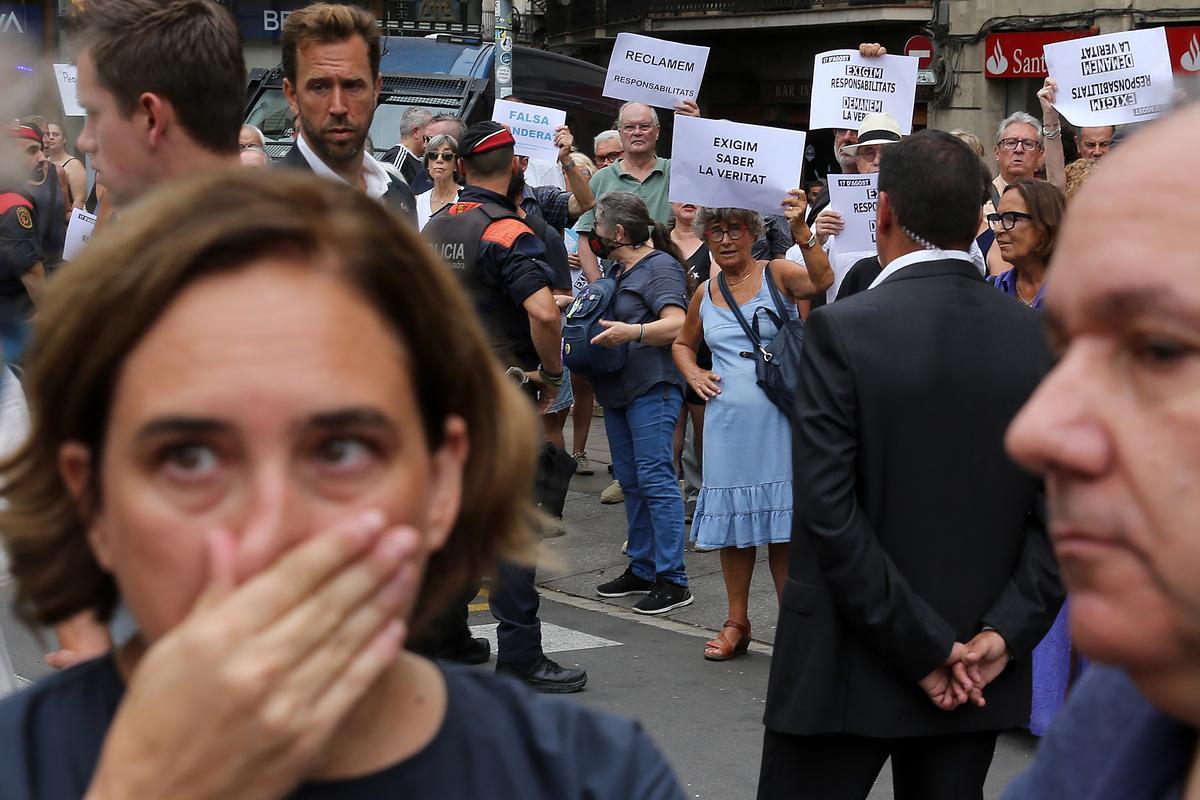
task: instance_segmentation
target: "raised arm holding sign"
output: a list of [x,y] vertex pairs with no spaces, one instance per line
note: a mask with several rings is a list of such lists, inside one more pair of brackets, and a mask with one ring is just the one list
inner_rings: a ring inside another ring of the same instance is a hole
[[865,57],[860,51],[847,49],[820,53],[815,58],[810,129],[834,128],[855,129],[868,114],[889,113],[897,120],[904,135],[911,133],[918,59],[906,56],[884,55]]
[[1055,104],[1060,114],[1078,128],[1144,122],[1165,114],[1173,103],[1174,89],[1171,62],[1164,28],[1155,28],[1088,37],[1045,45],[1044,50],[1048,73],[1057,82],[1058,90]]
[[630,33],[619,33],[613,48],[603,92],[604,96],[666,108],[673,108],[678,101],[696,101],[709,54],[709,47],[682,44]]

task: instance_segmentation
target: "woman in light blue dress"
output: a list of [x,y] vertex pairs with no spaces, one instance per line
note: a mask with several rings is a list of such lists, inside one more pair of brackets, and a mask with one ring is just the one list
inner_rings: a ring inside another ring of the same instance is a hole
[[[717,637],[706,643],[705,659],[723,662],[746,651],[751,635],[748,608],[749,591],[758,546],[768,546],[770,570],[779,593],[786,575],[792,516],[791,430],[789,421],[756,383],[755,362],[740,355],[754,348],[715,281],[705,281],[693,297],[683,329],[673,345],[674,360],[691,388],[707,402],[703,433],[705,445],[703,480],[691,533],[697,549],[719,549],[728,602],[728,617]],[[773,280],[790,318],[797,317],[796,302],[825,290],[833,279],[828,260],[804,222],[805,195],[795,189],[784,202],[794,238],[800,244],[807,266],[783,259],[759,261],[752,257],[752,245],[763,229],[759,214],[739,208],[699,209],[695,219],[696,232],[705,240],[742,314],[751,323],[757,309],[776,309],[767,280]],[[702,340],[713,352],[713,370],[701,369],[695,356]],[[777,330],[766,314],[759,314],[761,341],[769,343]]]

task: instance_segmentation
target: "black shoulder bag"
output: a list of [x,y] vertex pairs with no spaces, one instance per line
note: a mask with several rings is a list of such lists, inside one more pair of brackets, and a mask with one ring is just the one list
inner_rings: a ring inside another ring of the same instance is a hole
[[[717,281],[721,292],[729,307],[753,345],[755,350],[741,353],[742,357],[753,359],[755,363],[757,384],[772,402],[790,419],[795,419],[795,397],[799,379],[800,361],[804,335],[803,320],[790,318],[768,265],[762,278],[767,284],[776,310],[760,307],[753,312],[752,324],[747,322],[727,285],[724,273],[719,273]],[[764,345],[759,332],[759,313],[765,313],[779,331],[769,344]]]

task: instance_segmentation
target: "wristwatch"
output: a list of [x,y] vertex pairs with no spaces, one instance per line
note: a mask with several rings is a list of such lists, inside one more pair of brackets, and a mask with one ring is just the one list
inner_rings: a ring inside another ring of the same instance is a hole
[[810,236],[806,243],[806,247],[811,248],[818,246],[818,239],[815,230],[810,231]]

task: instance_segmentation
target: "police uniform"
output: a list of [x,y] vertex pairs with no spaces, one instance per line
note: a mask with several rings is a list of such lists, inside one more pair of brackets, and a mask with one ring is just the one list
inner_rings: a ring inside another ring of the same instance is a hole
[[28,197],[18,192],[0,190],[0,315],[8,319],[25,320],[33,314],[33,306],[22,279],[27,272],[43,260],[34,207]]
[[[459,200],[432,216],[421,233],[459,277],[473,299],[481,321],[502,364],[528,371],[538,368],[539,359],[530,330],[530,319],[522,304],[534,294],[555,284],[544,243],[518,214],[516,206],[508,197],[478,186],[467,186],[459,193]],[[538,615],[539,601],[533,569],[502,562],[497,571],[496,582],[489,596],[491,610],[498,623],[497,671],[511,672],[538,690],[560,692],[581,690],[588,676],[581,670],[565,670],[543,656]],[[471,126],[459,147],[465,158],[499,149],[511,150],[514,144],[510,132],[492,121]]]

